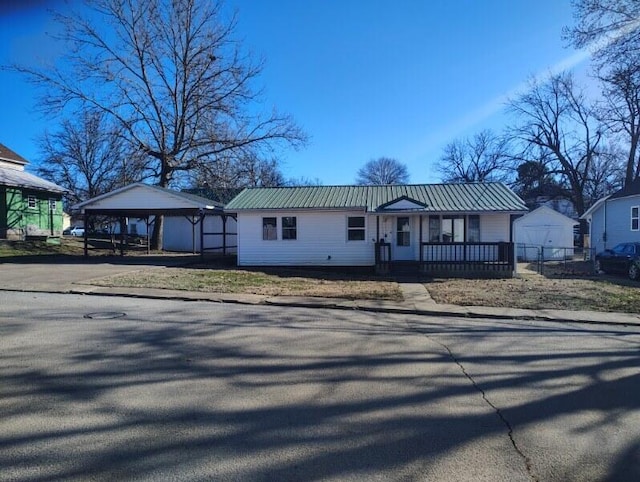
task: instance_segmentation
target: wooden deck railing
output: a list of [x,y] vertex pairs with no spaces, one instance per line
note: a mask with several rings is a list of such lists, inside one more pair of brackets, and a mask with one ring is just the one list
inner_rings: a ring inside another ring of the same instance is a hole
[[511,276],[514,270],[514,243],[502,242],[492,243],[421,243],[420,259],[421,271],[426,274],[437,276],[505,276]]

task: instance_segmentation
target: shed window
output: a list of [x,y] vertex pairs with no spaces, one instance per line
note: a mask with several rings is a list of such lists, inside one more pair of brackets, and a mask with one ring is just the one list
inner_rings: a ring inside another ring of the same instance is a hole
[[263,229],[263,240],[277,240],[277,217],[262,217]]
[[633,231],[637,231],[639,230],[640,208],[640,207],[636,206],[632,207],[631,208],[631,230]]
[[57,207],[57,204],[55,199],[49,199],[49,209],[51,212],[55,212]]
[[34,209],[37,207],[37,203],[36,198],[34,195],[29,195],[27,198],[27,205],[29,209]]
[[347,226],[347,237],[348,241],[361,241],[365,240],[365,216],[358,216],[356,217],[348,217]]
[[293,240],[297,239],[297,222],[296,217],[282,217],[282,240]]

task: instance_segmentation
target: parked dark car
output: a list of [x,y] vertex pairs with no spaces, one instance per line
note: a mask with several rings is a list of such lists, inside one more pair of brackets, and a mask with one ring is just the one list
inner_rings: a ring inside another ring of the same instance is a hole
[[596,270],[608,273],[623,273],[628,275],[630,279],[635,280],[640,279],[640,243],[621,243],[596,255]]

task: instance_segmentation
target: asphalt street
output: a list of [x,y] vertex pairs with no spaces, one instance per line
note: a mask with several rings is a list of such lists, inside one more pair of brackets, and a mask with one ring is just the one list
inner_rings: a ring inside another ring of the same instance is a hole
[[543,481],[640,480],[640,327],[434,317],[339,310],[229,304],[40,293],[0,292],[0,480],[316,480]]

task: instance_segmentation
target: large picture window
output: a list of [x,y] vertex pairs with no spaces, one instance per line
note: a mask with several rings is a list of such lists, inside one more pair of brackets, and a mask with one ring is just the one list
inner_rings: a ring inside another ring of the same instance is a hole
[[282,217],[282,240],[293,240],[297,239],[297,222],[296,217]]
[[348,241],[365,241],[365,216],[357,216],[355,217],[347,217],[347,237]]
[[262,217],[263,231],[263,240],[277,240],[277,217]]
[[640,221],[640,207],[638,206],[633,206],[635,207],[631,207],[631,230],[634,231],[638,231],[640,226],[639,227]]
[[465,225],[464,218],[460,216],[444,216],[442,219],[442,241],[447,243],[454,242],[464,242],[465,238]]
[[480,242],[480,215],[474,215],[465,216],[459,215],[450,215],[444,216],[430,215],[428,222],[428,242],[433,243],[444,242],[442,243],[463,242]]

